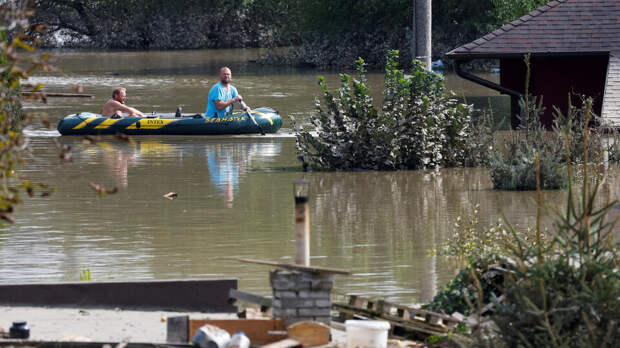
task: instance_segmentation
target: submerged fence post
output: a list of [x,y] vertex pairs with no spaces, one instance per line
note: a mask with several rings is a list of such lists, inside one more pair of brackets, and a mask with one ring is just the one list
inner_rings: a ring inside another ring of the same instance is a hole
[[294,181],[295,216],[296,248],[295,263],[299,265],[308,266],[310,265],[310,234],[309,211],[309,181],[305,180]]

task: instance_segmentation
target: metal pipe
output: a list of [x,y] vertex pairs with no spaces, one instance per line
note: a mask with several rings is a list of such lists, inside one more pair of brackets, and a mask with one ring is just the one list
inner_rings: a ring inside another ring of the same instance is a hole
[[511,89],[506,88],[500,85],[484,79],[469,73],[462,70],[461,65],[465,62],[461,60],[457,60],[455,66],[455,70],[457,75],[465,79],[486,87],[497,91],[503,94],[506,94],[516,98],[521,98],[522,94],[518,92]]

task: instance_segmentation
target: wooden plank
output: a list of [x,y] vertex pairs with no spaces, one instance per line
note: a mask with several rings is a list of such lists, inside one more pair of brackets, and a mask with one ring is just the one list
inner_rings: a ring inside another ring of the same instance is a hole
[[268,308],[272,306],[272,299],[264,297],[245,292],[237,290],[238,289],[231,288],[229,292],[229,298],[242,301],[258,304],[262,307],[266,307]]
[[49,92],[38,92],[26,91],[22,91],[21,94],[26,97],[35,96],[41,96],[45,95],[45,97],[61,97],[82,98],[91,98],[95,97],[93,95],[78,93],[71,93]]
[[90,308],[116,308],[132,310],[154,310],[182,312],[237,313],[237,308],[228,303],[228,296],[230,288],[237,288],[237,279],[188,279],[182,280],[115,281],[44,283],[34,283],[14,284],[0,283],[0,305],[23,306],[38,306],[85,309]]
[[260,264],[291,270],[297,270],[306,271],[314,273],[336,274],[343,275],[352,275],[351,271],[339,269],[310,266],[306,266],[268,261],[249,259],[230,257],[225,259],[233,260],[245,263]]
[[303,346],[301,343],[293,339],[286,339],[266,345],[263,345],[262,348],[302,348]]
[[447,328],[444,326],[434,326],[426,324],[424,321],[412,320],[407,320],[389,315],[378,315],[370,311],[362,309],[353,309],[342,307],[338,304],[333,304],[333,309],[343,312],[355,315],[362,314],[364,318],[377,319],[382,319],[387,321],[394,325],[402,327],[411,330],[421,332],[428,334],[443,334],[447,332]]
[[213,325],[227,331],[232,335],[236,332],[244,332],[253,345],[262,345],[272,343],[287,338],[286,329],[281,319],[256,319],[210,320],[190,319],[189,326],[189,335],[190,339],[194,336],[195,332],[201,327],[208,324]]
[[386,320],[390,323],[392,328],[391,333],[393,336],[395,326],[399,332],[418,332],[430,335],[444,334],[453,329],[457,324],[463,322],[458,318],[441,313],[433,312],[380,300],[377,301],[356,295],[351,295],[344,299],[345,303],[334,302],[331,307],[339,313],[339,317],[343,318],[354,317],[363,317],[371,319],[381,319]]
[[346,327],[344,323],[333,321],[330,322],[330,327],[334,329],[342,331],[346,331]]
[[432,325],[438,325],[441,323],[442,319],[436,315],[428,314],[426,316],[426,322]]
[[309,347],[328,344],[330,340],[330,328],[324,324],[312,321],[301,321],[289,326],[287,330],[289,338],[296,340],[305,347]]

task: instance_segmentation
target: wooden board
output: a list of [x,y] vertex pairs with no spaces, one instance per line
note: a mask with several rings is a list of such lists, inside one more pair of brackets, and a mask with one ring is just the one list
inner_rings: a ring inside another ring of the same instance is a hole
[[254,319],[210,320],[190,319],[189,328],[189,338],[191,339],[199,328],[207,324],[216,326],[228,332],[232,335],[236,332],[244,332],[246,336],[250,339],[252,345],[262,345],[275,342],[287,338],[286,329],[281,319]]
[[330,340],[330,328],[324,324],[312,321],[303,321],[290,325],[287,330],[289,338],[293,339],[301,343],[305,347],[310,347],[328,344]]
[[50,92],[46,92],[40,91],[36,92],[30,91],[22,91],[21,93],[22,95],[27,97],[39,95],[44,95],[47,97],[61,97],[82,98],[94,98],[94,96],[92,95],[77,93],[68,93]]
[[261,348],[302,348],[303,346],[301,343],[293,339],[285,339],[271,344],[265,345]]
[[245,263],[258,264],[272,266],[289,270],[298,270],[312,272],[312,273],[327,274],[352,275],[351,271],[339,269],[321,267],[311,266],[304,266],[300,265],[258,260],[241,258],[231,257],[225,257],[225,259],[233,260]]

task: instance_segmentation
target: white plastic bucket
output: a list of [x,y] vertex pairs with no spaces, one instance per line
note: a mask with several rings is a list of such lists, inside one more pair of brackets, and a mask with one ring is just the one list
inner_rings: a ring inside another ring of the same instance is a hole
[[347,348],[386,348],[387,346],[388,331],[390,327],[389,323],[385,321],[371,320],[349,320],[345,321],[347,341]]
[[207,324],[198,329],[195,334],[192,341],[195,345],[201,348],[225,348],[231,339],[230,334],[226,331],[216,326],[210,325]]

